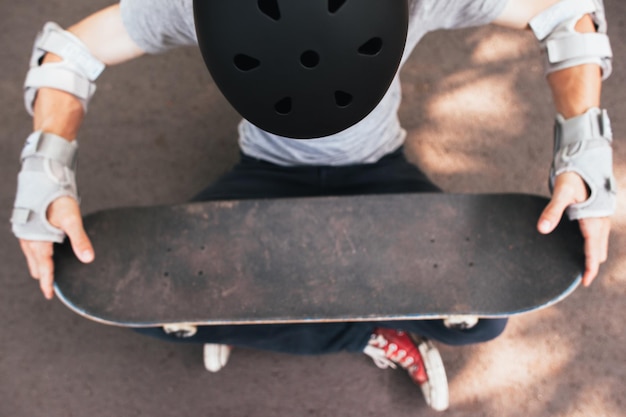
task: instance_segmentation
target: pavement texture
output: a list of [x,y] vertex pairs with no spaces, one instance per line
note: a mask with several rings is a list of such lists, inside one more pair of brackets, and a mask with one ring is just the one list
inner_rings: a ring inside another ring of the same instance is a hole
[[[432,416],[440,414],[427,408],[418,390],[401,371],[378,370],[365,355],[339,354],[316,357],[301,357],[241,349],[235,351],[227,368],[215,375],[203,370],[200,346],[153,341],[127,330],[104,326],[76,316],[57,300],[46,302],[28,272],[7,220],[0,230],[0,283],[0,315],[5,323],[0,338],[0,416],[24,417],[185,416]],[[547,172],[552,151],[553,106],[543,76],[538,46],[529,33],[489,27],[427,35],[402,73],[405,97],[400,116],[408,132],[407,152],[441,187],[450,192],[525,192],[547,195]],[[81,131],[79,181],[84,213],[115,206],[165,204],[184,201],[229,168],[239,158],[235,137],[238,118],[212,83],[196,50],[189,48],[107,69],[99,82],[99,90]],[[591,289],[581,289],[555,307],[514,318],[503,337],[483,345],[460,348],[440,347],[450,379],[451,405],[445,416],[552,417],[626,417],[626,339],[624,330],[626,279],[626,209],[623,192],[614,219],[609,260]],[[22,104],[22,85],[34,35],[48,19],[66,26],[108,4],[104,1],[34,0],[27,2],[1,2],[0,121],[2,126],[0,218],[8,219],[13,202],[19,151],[32,126]],[[626,184],[625,110],[626,4],[620,0],[605,0],[615,55],[615,74],[604,84],[603,105],[611,111],[615,135],[615,171],[619,184]]]

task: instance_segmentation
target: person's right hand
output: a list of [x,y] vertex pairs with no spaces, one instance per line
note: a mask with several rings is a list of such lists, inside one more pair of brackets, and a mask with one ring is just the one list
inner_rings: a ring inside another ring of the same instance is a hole
[[[89,263],[94,260],[95,255],[92,244],[84,230],[80,211],[78,203],[72,197],[63,197],[56,200],[48,207],[47,214],[48,221],[54,226],[64,231],[71,243],[74,253],[81,262]],[[52,299],[54,295],[54,285],[53,242],[20,240],[20,244],[27,261],[30,274],[33,278],[39,280],[41,290],[46,299]]]

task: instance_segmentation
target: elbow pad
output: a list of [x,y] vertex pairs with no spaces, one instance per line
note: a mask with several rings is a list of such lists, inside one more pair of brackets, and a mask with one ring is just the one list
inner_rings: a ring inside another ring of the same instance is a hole
[[[602,79],[608,78],[612,71],[612,51],[609,39],[607,35],[607,24],[602,0],[563,0],[550,7],[532,19],[529,24],[535,35],[540,42],[546,56],[546,74],[571,67],[586,64],[597,64],[602,68]],[[579,20],[587,14],[591,16],[596,27],[596,33],[581,33],[575,30],[575,26]]]
[[[95,81],[105,68],[105,64],[95,58],[83,42],[74,35],[54,23],[50,22],[44,26],[42,31],[36,38],[30,62],[30,69],[27,74],[24,86],[24,96],[26,109],[32,116],[34,103],[38,90],[43,87],[52,88],[70,93],[80,100],[86,114],[88,104],[96,89]],[[62,58],[61,62],[41,64],[46,53],[52,53]]]

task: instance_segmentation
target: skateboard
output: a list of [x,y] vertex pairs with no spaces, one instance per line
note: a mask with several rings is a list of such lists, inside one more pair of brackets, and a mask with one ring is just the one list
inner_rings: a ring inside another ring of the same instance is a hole
[[153,327],[177,324],[204,325],[429,319],[468,315],[487,318],[506,317],[551,306],[573,292],[580,282],[584,265],[583,240],[576,223],[564,220],[550,236],[537,233],[535,224],[548,201],[545,197],[520,194],[460,194],[420,193],[204,202],[169,206],[118,208],[98,212],[84,217],[84,226],[94,245],[97,260],[87,266],[77,261],[68,242],[55,247],[55,287],[58,297],[72,310],[85,317],[106,324],[128,327]]

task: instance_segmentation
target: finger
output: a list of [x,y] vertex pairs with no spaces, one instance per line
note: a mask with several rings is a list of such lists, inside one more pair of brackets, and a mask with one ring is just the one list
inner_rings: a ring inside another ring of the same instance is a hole
[[564,191],[558,191],[556,189],[550,201],[540,216],[537,226],[538,232],[545,234],[551,233],[559,223],[566,209],[572,202],[571,194]]
[[601,263],[605,262],[608,256],[608,244],[610,229],[610,220],[607,218],[590,218],[588,219],[581,219],[579,222],[582,234],[585,240],[584,251],[585,249],[585,271],[583,277],[583,286],[589,287],[596,277]]
[[584,287],[589,287],[597,275],[599,270],[599,265],[600,263],[597,257],[597,255],[592,248],[591,249],[586,241],[585,246],[585,270],[583,274],[582,281]]
[[556,176],[552,198],[550,202],[540,217],[537,227],[540,232],[545,234],[553,231],[559,223],[567,207],[571,205],[585,201],[588,197],[587,187],[581,177],[577,174],[573,172],[566,172]]
[[606,218],[604,222],[602,222],[603,226],[602,230],[601,249],[601,256],[600,261],[601,263],[606,262],[608,258],[609,242],[610,233],[611,225],[610,218]]
[[52,299],[54,294],[53,281],[54,283],[54,266],[52,258],[53,254],[53,244],[49,242],[38,242],[35,246],[34,255],[38,272],[38,277],[41,290],[46,299]]
[[95,256],[92,244],[83,227],[81,216],[75,216],[64,221],[64,230],[70,240],[74,253],[81,262],[85,263],[89,263],[93,261]]
[[40,288],[43,294],[46,299],[50,300],[54,298],[54,276],[53,267],[46,267],[41,269],[39,283],[40,281]]
[[20,246],[24,255],[26,259],[29,272],[30,276],[35,279],[39,278],[37,265],[36,264],[35,259],[30,246],[32,242],[24,240],[20,240]]
[[72,246],[74,252],[78,259],[85,263],[93,262],[94,256],[94,251],[91,243],[83,227],[82,219],[78,203],[73,198],[67,197],[62,197],[49,206],[47,215],[49,220],[52,225],[63,230],[68,237]]

